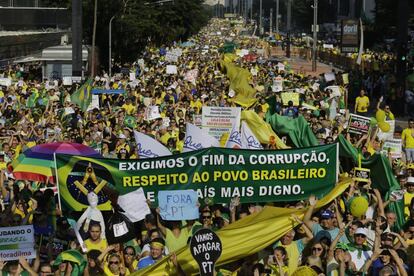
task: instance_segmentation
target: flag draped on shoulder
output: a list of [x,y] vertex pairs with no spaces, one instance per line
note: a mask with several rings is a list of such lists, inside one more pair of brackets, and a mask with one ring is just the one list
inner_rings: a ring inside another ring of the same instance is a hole
[[242,148],[245,149],[263,149],[263,147],[261,144],[250,129],[245,121],[242,121],[241,134],[241,140]]
[[140,158],[152,158],[171,155],[171,153],[166,147],[156,140],[142,133],[135,131],[134,132],[134,136],[136,141],[138,154]]
[[91,94],[92,86],[92,79],[88,79],[80,88],[71,95],[71,101],[80,107],[80,109],[84,112],[86,111],[90,104],[92,100],[92,92]]
[[220,145],[219,141],[210,135],[209,135],[207,131],[200,128],[192,124],[187,123],[186,128],[186,133],[185,137],[184,142],[183,152],[189,152],[195,150],[211,147],[220,147]]

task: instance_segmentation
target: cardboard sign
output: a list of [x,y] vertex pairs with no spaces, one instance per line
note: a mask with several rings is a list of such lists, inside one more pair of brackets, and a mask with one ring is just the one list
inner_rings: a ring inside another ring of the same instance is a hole
[[324,79],[325,77],[326,82],[334,81],[336,78],[334,73],[333,72],[329,72],[324,74]]
[[283,91],[283,81],[284,81],[283,77],[279,76],[278,76],[274,78],[272,87],[272,91],[275,92],[279,92]]
[[34,248],[34,232],[33,225],[26,225],[24,226],[8,227],[4,227],[0,228],[0,260],[5,261],[17,260],[21,257],[28,259],[32,259],[36,257],[36,252]]
[[145,111],[145,112],[144,116],[145,120],[150,121],[156,119],[161,118],[161,116],[159,112],[159,107],[157,106],[148,106]]
[[186,220],[199,219],[199,213],[197,204],[198,202],[198,196],[196,191],[192,190],[173,190],[169,191],[159,191],[158,196],[158,200],[160,211],[160,215],[163,220],[177,221]]
[[287,106],[289,101],[292,101],[294,106],[299,106],[300,100],[299,102],[300,96],[299,98],[300,94],[295,92],[284,92],[286,93],[281,93],[281,97],[283,105]]
[[219,140],[224,133],[230,133],[234,125],[238,129],[240,125],[241,111],[241,107],[210,107],[204,106],[202,109],[202,128],[208,130],[208,134],[214,137]]
[[169,74],[177,74],[177,66],[173,65],[167,65],[166,69],[166,73]]
[[370,118],[354,114],[350,114],[350,117],[348,125],[348,130],[350,133],[359,134],[367,134],[370,127]]
[[402,139],[390,139],[383,142],[382,152],[387,155],[389,150],[392,159],[402,158]]
[[200,276],[214,276],[214,265],[221,255],[222,251],[222,244],[219,238],[216,233],[209,229],[202,228],[193,235],[190,242],[190,250],[193,257],[197,262],[199,266],[200,272]]
[[131,222],[137,222],[144,219],[146,215],[151,213],[146,200],[143,189],[140,188],[134,191],[118,197],[118,205],[126,212],[123,214],[129,218]]
[[354,175],[353,179],[360,182],[368,182],[370,178],[370,169],[365,168],[361,168],[355,167],[354,170]]

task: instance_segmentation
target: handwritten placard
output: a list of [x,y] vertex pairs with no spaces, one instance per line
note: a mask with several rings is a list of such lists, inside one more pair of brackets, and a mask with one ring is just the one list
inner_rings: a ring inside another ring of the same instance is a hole
[[359,134],[367,134],[370,126],[370,118],[354,114],[350,114],[350,117],[348,126],[348,130],[350,133]]
[[161,218],[165,220],[178,221],[184,220],[199,219],[199,213],[197,204],[198,200],[198,196],[196,191],[192,190],[177,190],[173,191],[158,191],[158,200],[160,211]]

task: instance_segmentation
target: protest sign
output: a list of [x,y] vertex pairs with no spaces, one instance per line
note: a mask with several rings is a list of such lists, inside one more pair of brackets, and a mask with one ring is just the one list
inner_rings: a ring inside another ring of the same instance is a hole
[[8,87],[11,86],[12,82],[11,79],[7,78],[0,78],[0,86],[4,86]]
[[165,60],[168,62],[177,62],[179,57],[177,56],[175,52],[171,51],[169,51],[166,53]]
[[143,189],[139,187],[139,189],[118,197],[118,201],[117,202],[120,207],[124,210],[125,215],[129,218],[131,222],[136,222],[144,219],[146,215],[151,213],[146,200]]
[[198,69],[194,69],[189,71],[185,74],[185,75],[184,79],[189,82],[193,84],[194,85],[196,85],[196,81],[199,73]]
[[234,125],[238,130],[240,125],[241,107],[211,107],[203,106],[202,109],[202,128],[207,130],[209,134],[219,140],[224,133],[230,133]]
[[167,65],[166,69],[166,73],[169,74],[177,74],[177,66],[175,65]]
[[348,126],[348,130],[350,133],[359,134],[367,134],[370,126],[370,118],[354,114],[350,114],[350,116]]
[[64,87],[65,86],[71,86],[72,84],[72,77],[70,76],[64,76],[62,79]]
[[216,262],[220,257],[222,252],[222,244],[219,237],[211,229],[202,228],[195,233],[192,237],[190,241],[190,250],[193,257],[199,265],[200,272],[200,276],[211,276],[215,275],[214,267]]
[[98,109],[100,108],[99,99],[99,95],[92,94],[94,95],[92,95],[92,100],[87,109],[87,111],[88,111],[92,110],[96,108]]
[[368,182],[370,178],[370,169],[355,167],[354,170],[354,175],[353,179],[360,182]]
[[281,97],[283,105],[287,106],[289,101],[291,101],[293,102],[293,106],[299,106],[300,103],[299,98],[300,94],[295,92],[284,92],[286,93],[281,93]]
[[385,141],[384,141],[382,149],[384,154],[388,154],[388,151],[393,159],[400,158],[402,157],[402,139],[390,139]]
[[26,259],[32,259],[36,257],[36,252],[34,248],[34,232],[33,225],[22,225],[24,226],[6,227],[0,227],[0,260],[5,261],[18,260],[20,256]]
[[336,78],[335,79],[335,74],[333,72],[329,72],[324,74],[324,79],[325,77],[326,82],[334,81]]
[[[157,192],[161,190],[184,190],[191,189],[196,190],[200,199],[211,198],[217,203],[228,203],[230,199],[236,196],[240,196],[241,202],[259,202],[300,200],[308,198],[312,194],[321,197],[329,192],[334,186],[337,180],[337,144],[282,150],[264,150],[256,151],[240,149],[208,148],[179,154],[148,159],[138,159],[128,160],[62,155],[56,155],[56,161],[60,196],[64,204],[71,209],[79,211],[89,206],[86,196],[80,192],[76,183],[82,180],[90,163],[93,168],[99,182],[105,180],[108,187],[114,189],[121,195],[127,194],[139,188],[143,188],[146,198],[152,201],[157,200]],[[111,210],[111,206],[106,196],[99,192],[99,209],[104,210]],[[86,189],[94,190],[92,185]]]
[[279,76],[278,76],[274,78],[272,87],[272,91],[275,92],[279,92],[283,91],[283,81],[284,81],[283,77]]
[[196,191],[192,190],[171,190],[167,191],[158,191],[158,205],[160,209],[160,215],[163,220],[179,221],[184,220],[191,220],[199,218],[199,213],[197,204],[198,200],[198,196]]
[[123,89],[100,89],[96,88],[91,90],[92,94],[98,95],[101,94],[124,94],[126,91]]
[[159,112],[159,107],[157,106],[149,106],[145,109],[145,112],[144,116],[145,120],[150,121],[156,119],[161,118],[161,116]]

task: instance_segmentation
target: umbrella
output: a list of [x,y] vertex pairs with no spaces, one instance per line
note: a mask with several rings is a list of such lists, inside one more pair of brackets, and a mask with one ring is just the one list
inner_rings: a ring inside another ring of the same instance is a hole
[[9,167],[9,171],[13,172],[14,178],[18,180],[26,180],[44,182],[55,183],[53,171],[55,169],[54,154],[63,154],[78,155],[92,157],[101,157],[101,155],[91,148],[82,144],[72,143],[54,142],[56,143],[41,144],[28,149],[18,156],[19,157],[13,161]]

